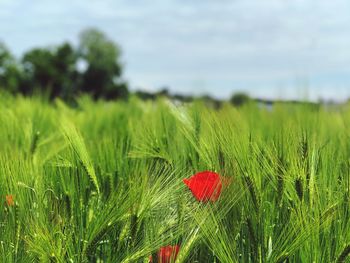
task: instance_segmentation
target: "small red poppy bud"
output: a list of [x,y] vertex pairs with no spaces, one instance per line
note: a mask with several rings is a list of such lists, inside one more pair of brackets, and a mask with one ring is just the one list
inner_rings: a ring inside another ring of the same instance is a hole
[[14,200],[13,195],[6,195],[6,202],[7,206],[13,206],[14,204]]
[[209,171],[205,171],[197,173],[188,179],[183,179],[183,181],[188,187],[191,191],[195,198],[199,201],[205,202],[209,200],[213,202],[217,201],[221,193],[222,188],[224,183],[225,186],[230,184],[230,179],[226,178],[221,178],[219,174]]

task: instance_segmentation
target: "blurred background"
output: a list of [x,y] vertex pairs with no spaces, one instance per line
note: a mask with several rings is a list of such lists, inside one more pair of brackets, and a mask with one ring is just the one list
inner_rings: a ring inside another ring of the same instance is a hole
[[114,98],[125,97],[131,91],[147,97],[157,93],[179,96],[209,96],[215,99],[229,99],[235,93],[243,93],[255,98],[270,100],[301,100],[342,102],[347,100],[350,96],[350,1],[344,0],[283,0],[215,0],[168,0],[98,1],[68,0],[52,1],[0,0],[0,80],[0,87],[14,93],[31,94],[44,89],[50,97],[67,97],[84,92],[91,93],[94,97]]

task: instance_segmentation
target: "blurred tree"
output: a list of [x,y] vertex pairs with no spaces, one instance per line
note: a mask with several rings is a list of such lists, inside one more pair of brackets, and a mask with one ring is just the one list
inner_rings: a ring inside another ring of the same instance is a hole
[[251,100],[249,96],[247,94],[240,92],[238,93],[233,94],[230,100],[230,101],[233,105],[238,107],[243,105],[247,103]]
[[156,99],[156,95],[154,93],[146,91],[141,90],[137,90],[135,93],[136,96],[143,100],[154,100]]
[[42,48],[36,48],[31,50],[24,54],[22,60],[24,71],[24,80],[21,89],[22,93],[26,94],[31,94],[37,89],[44,91],[50,94],[49,90],[51,90],[53,85],[55,75],[55,71],[53,63],[53,55],[51,50]]
[[170,97],[169,88],[167,87],[163,87],[163,88],[154,94],[157,96]]
[[110,40],[101,32],[95,29],[88,29],[81,33],[80,38],[79,53],[84,62],[86,62],[87,66],[86,70],[82,72],[81,87],[81,91],[90,93],[93,97],[98,98],[102,97],[107,99],[111,99],[121,97],[127,97],[128,92],[126,83],[121,80],[122,68],[120,60],[120,48],[115,43]]
[[11,54],[4,44],[0,43],[0,88],[6,89],[8,91],[12,93],[18,92],[18,88],[21,80],[21,72],[20,68],[15,59]]
[[56,74],[54,86],[54,96],[59,96],[65,99],[70,99],[76,94],[77,90],[77,83],[79,75],[77,68],[77,61],[78,57],[76,52],[73,48],[69,43],[63,43],[62,45],[58,46],[54,55],[53,60],[54,66],[56,70]]
[[65,43],[54,49],[37,48],[25,53],[22,60],[24,71],[24,81],[22,85],[22,92],[25,94],[32,94],[34,90],[38,89],[49,95],[50,99],[59,96],[63,98],[70,98],[74,93],[74,89],[78,77],[78,73],[76,69],[76,65],[77,57],[75,52],[69,43]]
[[173,99],[183,102],[192,102],[194,99],[194,97],[189,95],[178,94],[174,94],[172,97]]
[[215,109],[220,109],[222,105],[222,101],[219,100],[214,98],[207,94],[200,97],[200,99],[209,107],[211,107]]

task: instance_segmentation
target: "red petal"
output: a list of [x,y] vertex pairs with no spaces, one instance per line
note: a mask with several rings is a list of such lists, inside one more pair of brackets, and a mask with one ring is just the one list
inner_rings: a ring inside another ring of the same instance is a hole
[[169,246],[161,247],[158,253],[158,260],[162,263],[167,263],[174,262],[176,258],[178,253],[179,253],[179,245],[171,246],[170,244]]
[[184,181],[184,182],[188,187],[191,191],[195,198],[199,201],[217,201],[221,193],[222,185],[221,179],[219,175],[217,173],[208,171],[204,171],[195,174],[191,178],[182,180]]
[[188,179],[183,179],[183,182],[188,186],[189,186],[190,180]]

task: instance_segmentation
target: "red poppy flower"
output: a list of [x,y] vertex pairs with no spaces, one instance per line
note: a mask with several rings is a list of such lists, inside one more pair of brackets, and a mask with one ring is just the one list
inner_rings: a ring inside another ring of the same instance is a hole
[[6,195],[6,204],[9,206],[13,206],[14,204],[14,200],[13,195]]
[[161,247],[158,253],[158,259],[160,263],[167,263],[174,262],[179,252],[179,245],[171,246],[170,244],[169,246]]
[[[173,245],[175,246],[168,245],[170,246],[165,246],[160,248],[158,252],[158,263],[169,263],[174,262],[179,252],[180,246],[178,245]],[[153,262],[153,258],[151,255],[149,258],[149,262]]]
[[224,177],[220,177],[220,175],[214,172],[208,171],[205,171],[197,173],[188,179],[183,179],[183,181],[188,187],[191,191],[195,198],[199,201],[205,202],[209,200],[213,202],[217,201],[220,195],[222,190],[223,184],[226,186],[230,184],[231,179]]

